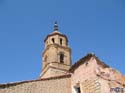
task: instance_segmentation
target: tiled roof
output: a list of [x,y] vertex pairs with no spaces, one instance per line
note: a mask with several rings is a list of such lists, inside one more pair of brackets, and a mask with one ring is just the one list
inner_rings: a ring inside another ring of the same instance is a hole
[[17,82],[8,83],[4,84],[0,84],[0,88],[4,88],[4,87],[8,86],[12,85],[11,86],[19,84],[32,82],[41,81],[51,80],[58,79],[71,77],[71,74],[66,74],[68,75],[64,75],[52,77],[39,79],[34,80],[30,80]]

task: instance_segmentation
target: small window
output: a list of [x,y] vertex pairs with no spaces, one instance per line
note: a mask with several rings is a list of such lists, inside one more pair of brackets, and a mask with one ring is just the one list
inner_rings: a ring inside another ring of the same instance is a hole
[[60,45],[62,45],[62,37],[60,40]]
[[55,43],[55,39],[53,38],[52,37],[52,42]]
[[88,63],[88,62],[86,62],[85,64],[87,67]]
[[76,89],[75,87],[76,93],[81,93],[80,87],[76,87]]
[[60,56],[60,63],[64,63],[64,54],[61,53]]

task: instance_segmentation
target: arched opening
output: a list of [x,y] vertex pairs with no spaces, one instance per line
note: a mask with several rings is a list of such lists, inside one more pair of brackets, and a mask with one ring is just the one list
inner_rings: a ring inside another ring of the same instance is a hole
[[52,42],[55,43],[55,39],[53,38],[52,37]]
[[62,52],[60,55],[60,63],[64,63],[64,54]]
[[60,38],[60,45],[62,45],[62,38]]

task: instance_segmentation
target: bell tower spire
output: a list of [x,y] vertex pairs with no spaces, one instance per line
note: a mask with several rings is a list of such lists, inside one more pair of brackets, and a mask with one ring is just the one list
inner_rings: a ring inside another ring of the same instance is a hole
[[57,76],[63,75],[67,74],[71,66],[71,50],[68,46],[68,39],[66,35],[62,34],[59,32],[58,31],[58,26],[57,22],[55,22],[54,27],[54,32],[50,33],[52,34],[47,35],[47,36],[44,41],[45,45],[45,48],[42,55],[42,71],[40,75],[40,78],[45,78]]
[[54,31],[58,31],[58,25],[56,20],[54,26]]

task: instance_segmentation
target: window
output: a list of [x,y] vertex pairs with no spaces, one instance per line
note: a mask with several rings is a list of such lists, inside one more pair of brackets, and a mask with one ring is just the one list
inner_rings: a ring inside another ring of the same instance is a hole
[[55,43],[55,39],[53,38],[52,37],[52,42]]
[[62,45],[62,38],[60,38],[60,45]]
[[64,63],[64,54],[62,52],[60,55],[60,63]]
[[75,87],[76,93],[81,93],[80,87]]
[[87,67],[88,63],[88,62],[86,62],[85,64]]
[[80,87],[77,87],[77,93],[81,93]]

